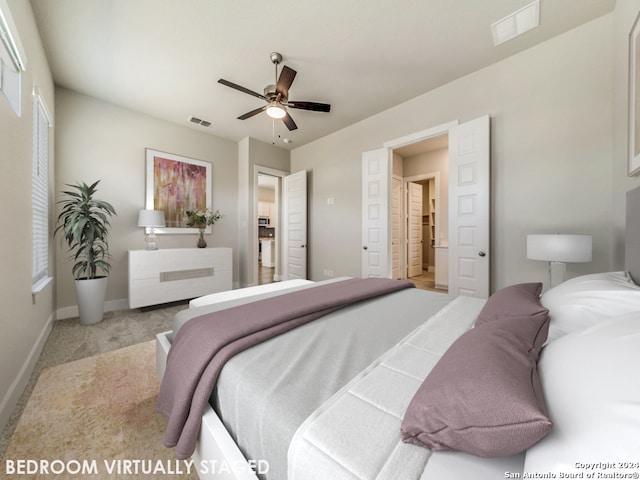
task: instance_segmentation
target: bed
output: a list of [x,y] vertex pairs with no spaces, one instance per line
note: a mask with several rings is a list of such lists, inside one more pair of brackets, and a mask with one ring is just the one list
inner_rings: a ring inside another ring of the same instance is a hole
[[[223,369],[204,415],[193,459],[201,478],[230,479],[406,479],[433,480],[519,478],[587,478],[637,478],[640,467],[640,387],[634,379],[640,360],[640,289],[633,280],[640,278],[640,222],[632,213],[640,211],[640,188],[628,193],[626,256],[626,271],[594,274],[572,279],[538,296],[535,283],[507,287],[486,300],[408,289],[346,307],[251,348],[233,357]],[[488,386],[485,371],[517,364],[503,359],[487,369],[469,353],[481,344],[474,335],[489,335],[489,343],[497,338],[487,326],[514,324],[512,318],[530,317],[533,357],[528,350],[521,364],[537,375],[526,395],[509,390],[515,382]],[[346,281],[336,278],[326,282],[281,283],[264,290],[257,288],[201,299],[175,317],[174,330],[157,336],[158,374],[163,376],[167,354],[176,332],[193,318],[250,302],[257,306],[261,300]],[[449,436],[435,436],[421,405],[434,401],[429,385],[464,376],[466,381],[449,382],[438,420],[450,415],[448,426],[434,429]],[[453,398],[465,395],[480,398],[489,391],[483,429],[457,421],[475,422],[467,409],[455,412]],[[504,415],[523,410],[526,414],[509,423],[510,432],[504,437]],[[542,400],[537,409],[529,408],[529,403]],[[525,409],[511,408],[522,399]],[[460,391],[460,384],[471,385],[471,390]],[[616,472],[630,477],[605,477]],[[496,406],[506,401],[506,413]],[[464,451],[450,450],[452,443]],[[488,435],[490,445],[482,444]]]

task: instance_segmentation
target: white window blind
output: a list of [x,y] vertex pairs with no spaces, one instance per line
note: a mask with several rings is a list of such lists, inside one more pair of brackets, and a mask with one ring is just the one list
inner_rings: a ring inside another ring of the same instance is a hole
[[34,286],[48,278],[49,223],[48,180],[49,136],[50,122],[46,107],[40,95],[34,91],[33,100],[33,140],[32,175],[32,282]]

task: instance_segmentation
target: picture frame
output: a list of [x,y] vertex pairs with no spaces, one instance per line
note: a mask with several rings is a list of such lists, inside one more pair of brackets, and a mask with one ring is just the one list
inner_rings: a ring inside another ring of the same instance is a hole
[[[166,227],[153,229],[159,234],[180,234],[199,233],[199,229],[187,226],[184,211],[198,209],[204,210],[212,208],[212,163],[202,161],[183,156],[146,148],[145,152],[146,160],[146,196],[145,209],[164,210]],[[211,233],[211,226],[207,226],[204,233]]]
[[633,24],[629,37],[629,105],[628,122],[629,126],[628,161],[628,176],[634,176],[640,174],[640,15],[639,13]]

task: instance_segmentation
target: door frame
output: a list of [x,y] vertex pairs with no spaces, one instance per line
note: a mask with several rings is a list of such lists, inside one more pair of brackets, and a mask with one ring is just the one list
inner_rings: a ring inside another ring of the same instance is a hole
[[383,143],[383,148],[386,148],[392,151],[392,150],[419,142],[448,133],[450,128],[460,125],[458,120],[455,120],[424,130],[402,137],[392,140]]
[[[376,150],[363,152],[363,167],[366,155],[375,156],[382,161],[386,160],[384,167],[388,172],[388,185],[384,186],[388,191],[391,185],[391,175],[394,149],[444,134],[450,134],[453,129],[476,122],[485,117],[490,121],[490,115],[486,114],[476,119],[461,123],[457,119],[437,126],[383,143],[383,147]],[[377,236],[382,238],[384,242],[382,250],[386,251],[386,257],[379,262],[383,265],[381,276],[390,277],[392,272],[391,267],[391,236],[389,219],[391,215],[392,202],[389,194],[385,193],[387,200],[383,208],[383,215],[387,217],[387,225],[386,232],[382,232]],[[367,240],[365,235],[368,219],[363,209],[361,220],[362,224],[362,232],[363,250],[367,250]],[[451,242],[456,240],[451,234],[452,227],[451,214],[452,205],[450,200],[449,209],[449,232],[448,245],[451,246]],[[490,291],[491,278],[489,261],[486,290]],[[368,266],[365,262],[365,257],[363,254],[362,271],[363,277],[368,271]],[[451,272],[452,252],[450,247],[448,253],[449,269]],[[363,168],[362,174],[363,184],[367,180],[366,173]],[[478,255],[482,257],[486,256],[486,252],[479,250]],[[490,146],[488,152],[488,166],[490,169]],[[490,175],[487,193],[490,199]],[[490,131],[487,131],[487,140],[490,145]],[[449,138],[449,152],[451,152],[451,138]],[[489,234],[491,227],[490,222],[487,226]],[[487,245],[484,249],[489,250],[491,245]],[[449,184],[451,187],[451,175],[449,175]],[[448,196],[451,197],[451,189]]]
[[280,249],[282,242],[280,241],[282,232],[282,190],[281,186],[283,177],[290,175],[290,172],[254,164],[253,198],[254,200],[253,211],[256,213],[252,228],[253,233],[252,238],[254,239],[253,246],[250,250],[252,257],[251,261],[253,266],[253,284],[257,286],[259,282],[258,275],[259,248],[258,244],[259,230],[257,222],[258,202],[259,193],[258,190],[258,176],[262,174],[280,178],[276,183],[275,194],[275,198],[278,220],[275,235],[275,261],[274,280],[280,280]]
[[[398,148],[402,147],[443,135],[448,133],[450,129],[459,125],[459,120],[454,120],[436,126],[401,137],[383,143],[383,148],[387,150],[388,166],[391,171],[393,163],[393,151]],[[402,265],[403,278],[406,278],[407,272],[406,253],[406,232],[403,232]],[[403,203],[406,202],[406,181],[419,180],[429,178],[419,175],[411,177],[403,177]],[[438,174],[438,179],[436,183],[436,190],[438,197],[440,192],[439,173]],[[402,214],[404,219],[406,210],[404,204]],[[391,214],[391,202],[389,202],[389,219]],[[436,214],[439,220],[439,214],[437,209]],[[441,222],[435,222],[437,226]],[[403,223],[403,229],[405,228]],[[439,232],[438,237],[439,242]]]

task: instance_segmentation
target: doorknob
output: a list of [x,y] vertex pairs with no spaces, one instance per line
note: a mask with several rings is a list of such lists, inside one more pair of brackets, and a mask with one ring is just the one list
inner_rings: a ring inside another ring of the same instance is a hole
[[363,246],[363,250],[367,250],[369,248],[366,246],[367,245]]
[[478,254],[480,257],[484,257],[486,256],[486,252],[484,251],[479,251]]
[[299,247],[301,248],[305,248],[305,245],[304,244]]

